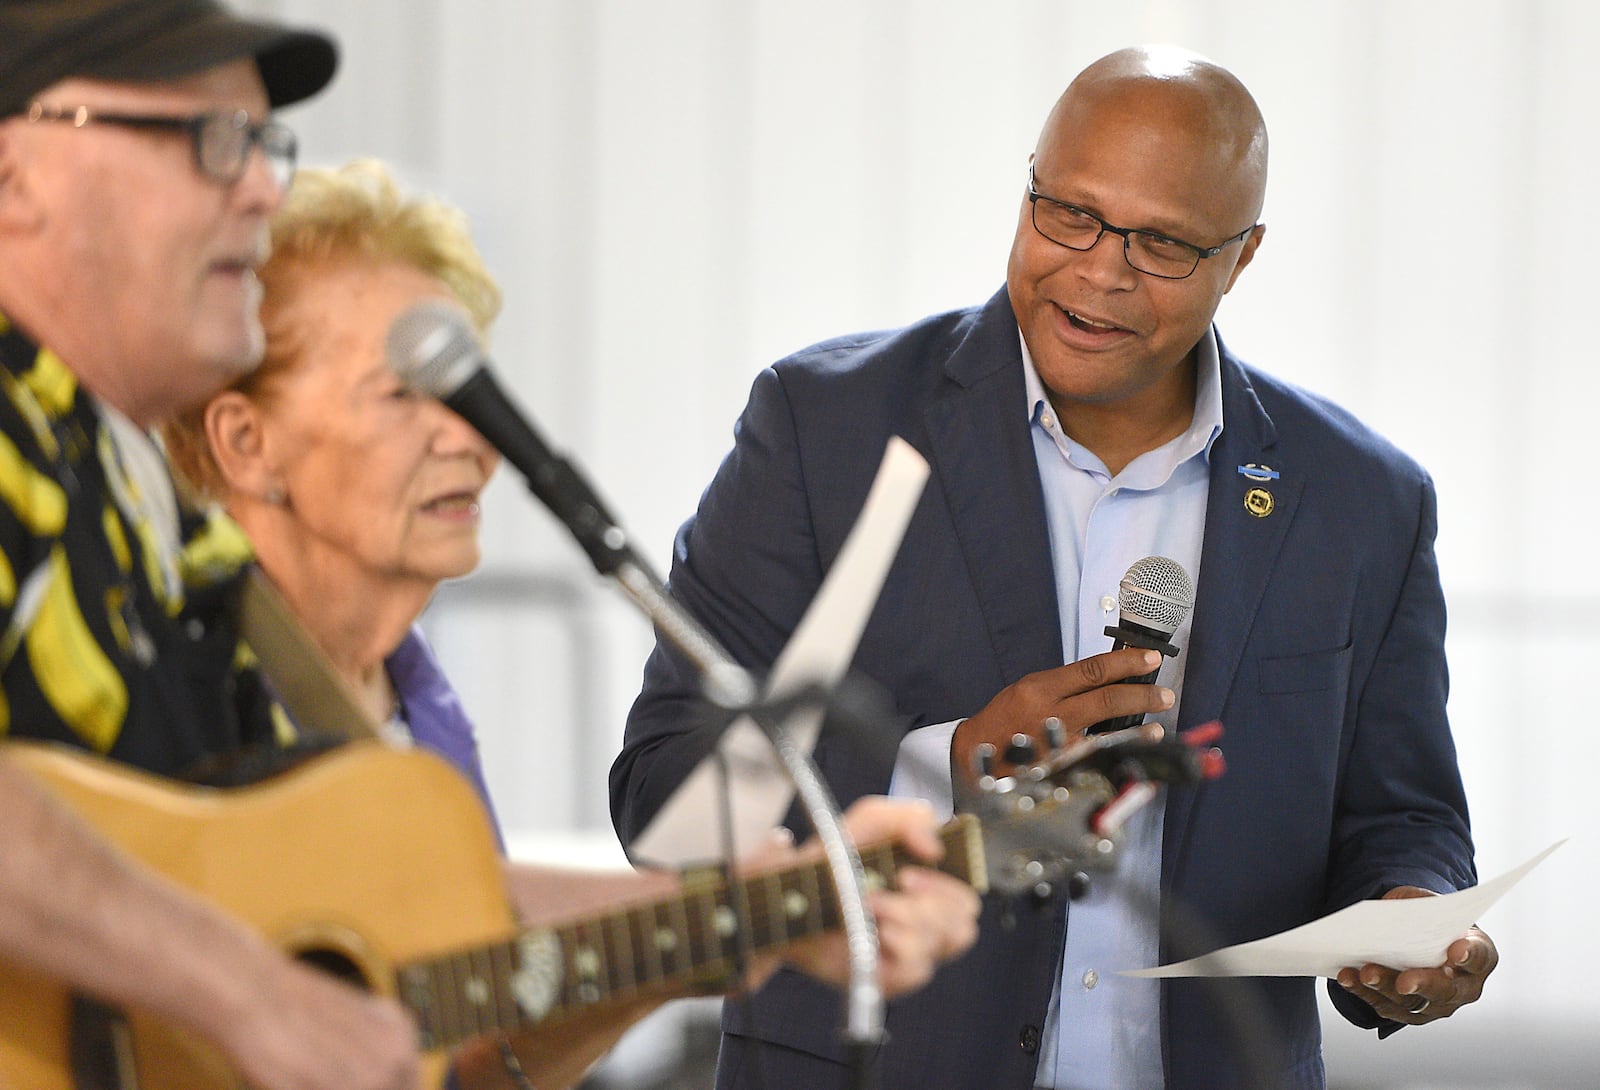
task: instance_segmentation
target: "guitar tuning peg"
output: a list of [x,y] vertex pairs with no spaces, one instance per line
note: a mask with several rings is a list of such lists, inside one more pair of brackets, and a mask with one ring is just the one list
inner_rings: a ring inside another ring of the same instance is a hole
[[1088,875],[1080,870],[1072,874],[1068,880],[1067,889],[1069,900],[1074,901],[1081,900],[1090,890],[1090,880]]
[[992,743],[984,742],[975,747],[971,757],[975,774],[980,780],[993,776],[996,753],[996,748]]
[[1004,755],[1006,761],[1014,765],[1025,765],[1030,764],[1034,761],[1037,747],[1035,741],[1031,736],[1020,732],[1013,735]]
[[1052,750],[1059,750],[1065,747],[1067,740],[1066,730],[1058,717],[1050,716],[1043,721],[1043,727],[1048,744]]

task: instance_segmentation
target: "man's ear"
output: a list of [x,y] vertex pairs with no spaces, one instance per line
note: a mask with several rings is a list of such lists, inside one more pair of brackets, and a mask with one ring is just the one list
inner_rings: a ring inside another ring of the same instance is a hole
[[28,173],[26,141],[17,131],[18,121],[0,122],[0,231],[9,232],[26,231],[37,226],[42,220],[42,209],[35,199],[37,181]]
[[283,486],[282,475],[272,455],[272,446],[266,433],[261,412],[254,402],[238,391],[228,390],[215,396],[205,407],[203,418],[205,436],[226,494],[249,497],[267,502],[281,502]]
[[1250,264],[1266,233],[1266,224],[1257,224],[1242,242],[1240,254],[1230,275],[1224,290],[1224,294],[1230,291],[1246,266]]

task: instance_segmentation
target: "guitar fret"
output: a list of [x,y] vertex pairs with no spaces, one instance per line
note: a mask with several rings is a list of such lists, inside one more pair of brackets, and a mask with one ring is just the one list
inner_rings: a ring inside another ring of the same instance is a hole
[[602,924],[602,930],[609,930],[613,937],[610,945],[617,954],[611,960],[619,977],[611,989],[613,993],[638,991],[639,970],[635,960],[635,947],[629,927],[629,918],[627,912],[617,912],[605,918]]
[[435,984],[435,1013],[441,1039],[449,1041],[461,1040],[461,1034],[456,999],[456,987],[453,958],[444,955],[434,963],[437,974]]
[[782,872],[778,876],[778,911],[782,921],[784,941],[790,941],[807,935],[806,920],[811,902],[802,888],[804,881],[802,872],[804,868],[793,868]]
[[757,948],[757,938],[753,924],[754,911],[748,888],[744,883],[719,891],[717,921],[715,933],[723,958],[722,964],[730,970],[738,965]]
[[558,939],[562,971],[558,983],[555,1010],[565,1013],[580,1005],[577,990],[578,981],[573,966],[575,957],[574,952],[580,942],[575,925],[568,925],[554,929]]
[[498,1027],[498,1019],[495,1007],[495,995],[493,966],[488,949],[479,948],[470,952],[468,958],[471,974],[466,987],[466,997],[470,1005],[476,1035],[490,1032]]
[[427,1051],[444,1043],[437,1019],[437,992],[435,975],[429,963],[424,962],[407,966],[401,969],[397,975],[399,998],[417,1021],[421,1047]]
[[822,903],[822,925],[825,930],[840,926],[842,922],[842,914],[840,904],[831,869],[825,862],[819,862],[815,868],[817,879],[824,891]]
[[735,940],[736,915],[731,907],[720,900],[715,889],[707,888],[700,891],[694,903],[700,912],[696,930],[696,964],[721,976],[729,968],[731,943]]
[[825,910],[824,894],[820,879],[820,872],[818,866],[803,866],[799,869],[805,895],[809,900],[806,918],[807,934],[817,934],[824,930]]
[[[694,942],[694,927],[690,919],[691,902],[687,896],[676,896],[666,903],[667,919],[661,924],[662,932],[670,932],[677,940],[662,961],[665,979],[667,971],[676,978],[687,978],[697,965],[704,965],[710,953],[709,949],[703,949]],[[670,970],[666,970],[667,959],[672,963]]]
[[568,929],[571,940],[566,946],[568,968],[567,981],[570,985],[571,1005],[593,1005],[603,999],[610,985],[606,975],[605,943],[602,933],[587,921],[580,921]]
[[473,976],[470,956],[457,951],[450,959],[454,990],[453,995],[459,1035],[465,1038],[474,1035],[477,1031],[475,1016],[475,1006],[472,1000],[473,990],[472,984]]
[[781,871],[761,876],[757,884],[761,901],[762,915],[766,921],[768,930],[763,941],[757,943],[757,949],[764,949],[783,944],[788,938],[788,929],[783,903],[783,884]]
[[672,919],[672,910],[682,911],[682,897],[651,905],[647,912],[642,912],[642,924],[648,934],[645,939],[645,949],[654,982],[661,983],[681,973],[676,962],[682,962],[688,943],[681,927],[677,927]]
[[465,982],[462,962],[459,954],[453,953],[444,959],[448,975],[447,1011],[450,1017],[450,1031],[454,1039],[463,1039],[470,1033],[470,1026],[464,994]]
[[656,946],[656,929],[654,923],[657,908],[652,904],[636,904],[622,913],[622,925],[627,928],[627,945],[629,949],[630,969],[634,975],[634,989],[644,989],[661,979],[661,952]]
[[495,943],[490,948],[490,977],[493,983],[496,1023],[495,1030],[502,1032],[510,1031],[520,1026],[524,1020],[516,1003],[512,988],[512,981],[515,971],[515,961],[513,947],[506,943]]
[[458,1038],[465,1039],[475,1035],[477,1031],[475,1015],[475,1006],[471,998],[473,992],[471,963],[468,954],[456,953],[450,959],[454,989],[452,995],[457,1026]]
[[768,927],[765,896],[759,879],[740,883],[735,889],[729,891],[729,903],[733,907],[743,929],[743,934],[748,942],[751,951],[765,948]]

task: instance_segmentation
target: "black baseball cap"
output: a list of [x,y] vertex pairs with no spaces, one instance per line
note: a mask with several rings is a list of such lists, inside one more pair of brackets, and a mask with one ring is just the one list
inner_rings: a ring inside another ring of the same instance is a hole
[[0,0],[0,118],[23,111],[37,93],[65,78],[78,77],[123,82],[147,82],[179,78],[243,57],[255,58],[272,107],[282,107],[310,97],[327,85],[335,73],[339,56],[335,42],[324,33],[236,15],[216,0]]

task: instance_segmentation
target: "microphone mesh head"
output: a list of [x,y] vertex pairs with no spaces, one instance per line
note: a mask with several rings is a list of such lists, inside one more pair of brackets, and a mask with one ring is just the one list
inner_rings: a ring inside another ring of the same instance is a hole
[[1170,635],[1181,624],[1192,608],[1194,599],[1194,587],[1189,575],[1177,562],[1162,556],[1148,556],[1137,561],[1128,569],[1120,584],[1119,601],[1122,618]]
[[400,378],[418,390],[440,399],[449,397],[483,366],[483,352],[469,318],[458,305],[441,299],[418,302],[402,312],[392,323],[386,337],[385,350],[388,364]]

